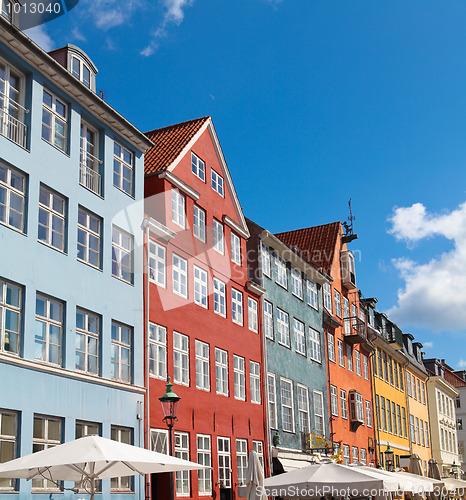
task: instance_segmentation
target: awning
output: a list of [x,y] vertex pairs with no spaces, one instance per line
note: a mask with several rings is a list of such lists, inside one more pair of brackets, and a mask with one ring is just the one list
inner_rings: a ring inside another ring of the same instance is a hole
[[286,472],[289,472],[293,470],[300,469],[304,467],[307,467],[315,462],[300,460],[291,459],[285,458],[280,458],[279,460],[283,467]]

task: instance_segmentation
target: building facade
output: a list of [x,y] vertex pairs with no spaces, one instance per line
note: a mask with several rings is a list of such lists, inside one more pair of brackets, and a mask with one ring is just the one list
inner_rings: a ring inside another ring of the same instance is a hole
[[273,445],[271,452],[276,473],[282,467],[286,471],[303,466],[310,460],[312,451],[332,454],[329,444],[329,426],[327,376],[324,338],[322,330],[322,301],[321,286],[328,280],[271,233],[247,219],[250,235],[248,242],[248,259],[250,278],[258,283],[265,290],[262,307],[263,313],[262,331],[266,346],[266,358],[269,442]]
[[462,380],[454,388],[458,391],[458,395],[455,401],[456,409],[457,426],[458,450],[461,461],[461,467],[464,475],[466,471],[465,449],[466,443],[466,370],[459,370],[454,372],[457,377]]
[[[148,217],[148,266],[149,270],[148,313],[150,428],[152,447],[160,452],[167,452],[167,434],[159,398],[165,391],[167,375],[171,376],[176,394],[181,397],[175,431],[175,452],[177,456],[213,466],[213,471],[176,473],[176,496],[232,498],[245,479],[249,451],[256,450],[263,462],[266,441],[264,407],[263,347],[261,333],[261,288],[247,278],[246,242],[249,233],[211,118],[207,117],[148,132],[147,136],[156,144],[147,153],[145,158],[145,210]],[[166,478],[153,476],[151,488],[152,498],[167,498]]]
[[368,337],[365,307],[360,304],[358,291],[356,285],[354,255],[347,249],[347,244],[358,237],[347,230],[345,232],[340,221],[329,224],[278,234],[276,236],[299,255],[304,260],[328,277],[328,282],[323,284],[323,327],[326,341],[330,424],[330,435],[333,442],[339,449],[344,463],[361,462],[368,464],[375,462],[374,434],[374,425],[372,403],[372,390],[370,377],[371,367],[371,358],[374,348]]
[[[69,46],[48,55],[0,14],[0,375],[4,383],[0,395],[1,460],[6,461],[91,433],[144,446],[141,420],[145,392],[142,364],[143,344],[142,257],[141,233],[144,168],[143,153],[151,144],[147,138],[95,94],[95,68],[86,54],[75,47]],[[0,480],[0,490],[9,498],[29,498],[32,491],[39,498],[48,498],[60,491],[53,483],[39,478],[32,481]],[[102,481],[101,489],[105,496],[140,492],[141,481],[136,477]],[[127,209],[139,200],[139,208],[133,208],[129,218]]]

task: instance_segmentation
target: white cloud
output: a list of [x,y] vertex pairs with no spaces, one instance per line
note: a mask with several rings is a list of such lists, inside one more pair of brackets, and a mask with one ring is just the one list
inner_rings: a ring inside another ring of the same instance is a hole
[[86,42],[87,40],[86,38],[76,26],[75,28],[73,28],[71,32],[71,36],[76,40]]
[[424,342],[423,344],[423,348],[427,348],[429,349],[433,348],[433,342],[429,341],[428,342]]
[[167,34],[167,27],[172,24],[180,25],[184,18],[184,9],[191,6],[195,0],[162,0],[163,5],[165,10],[162,22],[160,24],[153,34],[150,43],[141,51],[141,55],[146,56],[146,57],[152,55],[159,46],[158,40],[166,36]]
[[54,42],[53,41],[46,31],[44,25],[41,25],[25,30],[25,34],[30,38],[45,51],[48,52],[52,50],[54,46]]
[[464,330],[466,322],[466,259],[466,203],[461,204],[456,210],[439,214],[430,214],[420,202],[409,207],[397,208],[389,219],[393,227],[389,231],[396,239],[407,242],[408,246],[412,246],[418,241],[435,236],[442,236],[453,242],[453,248],[428,262],[420,263],[408,258],[397,259],[392,262],[405,282],[404,287],[398,291],[398,303],[386,313],[398,324],[430,328],[437,331]]
[[461,369],[464,368],[466,368],[466,360],[462,359],[460,359],[457,364],[457,367]]
[[137,8],[141,8],[146,3],[146,0],[126,0],[122,2],[121,0],[85,0],[86,6],[86,16],[93,20],[94,23],[97,28],[106,31],[115,27],[120,26],[128,22]]

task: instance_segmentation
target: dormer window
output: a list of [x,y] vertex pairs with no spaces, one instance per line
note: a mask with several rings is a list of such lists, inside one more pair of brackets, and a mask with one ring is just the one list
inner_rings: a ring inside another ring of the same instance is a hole
[[12,17],[13,7],[11,0],[0,0],[0,9],[1,15],[5,18],[10,22],[12,21]]
[[91,72],[89,67],[80,59],[72,55],[71,60],[71,71],[74,76],[83,83],[86,87],[91,88]]

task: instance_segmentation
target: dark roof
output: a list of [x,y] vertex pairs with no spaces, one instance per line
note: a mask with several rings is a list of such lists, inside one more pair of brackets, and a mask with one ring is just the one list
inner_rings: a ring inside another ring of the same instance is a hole
[[145,174],[158,173],[166,170],[176,159],[189,142],[210,117],[206,116],[201,118],[187,121],[151,131],[144,134],[154,142],[154,146],[149,149],[145,152]]
[[[332,223],[275,234],[275,236],[293,250],[316,269],[324,271],[327,275],[331,275],[331,267],[333,260],[337,239],[340,233],[341,224],[339,221]],[[297,251],[299,248],[301,252]]]

